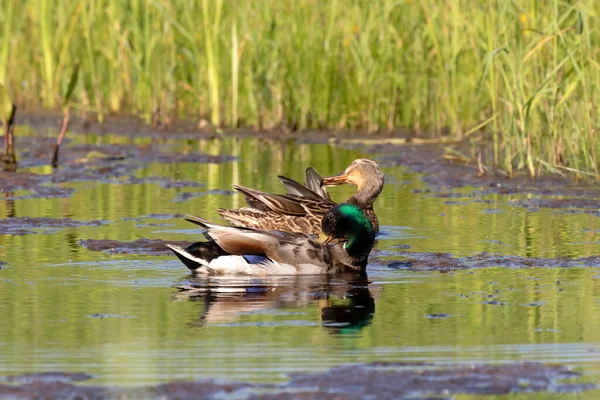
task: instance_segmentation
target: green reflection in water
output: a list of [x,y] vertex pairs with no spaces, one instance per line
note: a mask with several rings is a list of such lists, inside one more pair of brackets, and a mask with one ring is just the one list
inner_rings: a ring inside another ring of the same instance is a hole
[[[97,227],[59,228],[28,235],[0,235],[0,260],[9,263],[0,273],[0,374],[50,370],[82,371],[94,374],[99,382],[132,384],[207,377],[262,381],[281,380],[289,371],[318,370],[343,363],[377,361],[501,362],[511,360],[536,360],[569,363],[596,376],[600,371],[600,271],[588,268],[541,268],[519,269],[495,268],[449,273],[403,271],[375,264],[369,266],[369,285],[355,290],[343,278],[266,282],[239,280],[234,287],[253,290],[247,294],[224,293],[185,298],[172,289],[175,283],[190,283],[186,270],[175,258],[90,252],[79,244],[80,239],[134,240],[140,238],[192,240],[199,231],[171,214],[193,213],[219,222],[215,208],[243,206],[243,197],[227,193],[233,183],[276,192],[281,190],[278,173],[302,180],[304,169],[311,164],[324,175],[341,172],[352,160],[365,155],[355,151],[335,149],[327,145],[283,143],[254,139],[230,139],[222,141],[186,140],[163,141],[165,148],[181,152],[235,155],[240,161],[217,164],[174,163],[145,165],[134,173],[137,178],[163,177],[202,183],[202,187],[164,188],[158,183],[79,182],[62,184],[77,190],[67,199],[21,199],[0,201],[0,216],[101,219],[108,223]],[[533,257],[586,256],[600,253],[596,217],[585,214],[559,214],[545,208],[532,213],[511,203],[527,195],[471,195],[472,188],[448,191],[465,197],[455,198],[438,197],[426,192],[421,176],[383,163],[388,183],[376,206],[383,227],[377,246],[381,259],[398,260],[396,244],[411,245],[410,251],[466,254],[485,252]],[[148,144],[154,139],[85,135],[75,138],[80,143],[125,143]],[[353,187],[332,188],[335,199],[350,197]],[[351,326],[337,324],[340,309],[353,317]],[[176,202],[184,192],[211,192]],[[215,289],[224,283],[195,282]],[[363,312],[374,303],[374,316]]]

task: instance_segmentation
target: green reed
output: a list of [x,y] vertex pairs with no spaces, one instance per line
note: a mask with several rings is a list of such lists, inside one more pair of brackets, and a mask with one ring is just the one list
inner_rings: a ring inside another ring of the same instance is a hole
[[74,95],[73,108],[102,117],[106,114],[127,112],[160,124],[178,118],[205,120],[216,126],[285,127],[292,129],[411,130],[422,136],[489,140],[492,150],[487,162],[510,175],[517,169],[537,175],[545,171],[598,173],[598,106],[600,79],[598,16],[600,4],[592,0],[539,2],[486,2],[475,0],[353,0],[249,1],[135,0],[128,2],[113,0],[6,1],[0,8],[0,20],[11,21],[0,30],[0,76],[16,100],[30,107],[57,107],[60,90],[76,62],[81,62],[81,84]]

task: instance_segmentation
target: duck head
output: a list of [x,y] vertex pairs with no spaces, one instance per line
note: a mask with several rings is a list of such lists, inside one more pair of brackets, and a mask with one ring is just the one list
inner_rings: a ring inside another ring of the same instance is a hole
[[322,232],[319,238],[319,242],[330,245],[334,261],[343,267],[346,267],[352,270],[359,270],[364,271],[368,257],[373,246],[375,237],[375,232],[369,220],[361,208],[354,204],[343,203],[332,208],[322,219]]
[[345,184],[351,184],[357,186],[357,192],[350,198],[355,201],[349,201],[364,207],[371,207],[374,202],[383,189],[384,183],[384,176],[379,166],[375,161],[367,159],[357,159],[341,174],[323,179],[323,185],[328,186],[335,186]]

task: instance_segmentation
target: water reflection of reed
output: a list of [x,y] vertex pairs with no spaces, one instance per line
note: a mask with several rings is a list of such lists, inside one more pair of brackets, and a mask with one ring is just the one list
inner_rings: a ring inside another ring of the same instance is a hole
[[15,201],[13,197],[14,196],[14,192],[8,192],[4,194],[5,202],[5,214],[4,218],[10,218],[15,217]]
[[322,324],[331,333],[355,332],[370,324],[375,311],[375,302],[366,276],[345,275],[333,277],[325,275],[321,276],[287,276],[258,278],[254,277],[213,277],[192,279],[188,285],[180,286],[180,291],[174,295],[175,299],[197,301],[204,305],[199,318],[193,323],[200,326],[232,323],[244,315],[259,313],[268,314],[284,313],[288,310],[294,310],[316,306],[320,309]]

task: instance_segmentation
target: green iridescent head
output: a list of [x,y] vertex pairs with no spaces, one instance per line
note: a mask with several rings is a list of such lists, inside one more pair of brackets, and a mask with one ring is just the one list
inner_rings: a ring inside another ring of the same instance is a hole
[[351,255],[364,255],[369,253],[373,245],[375,236],[375,232],[369,220],[361,208],[353,204],[341,204],[334,207],[323,217],[322,224],[322,232],[331,239],[340,239],[345,242],[343,245],[345,250]]

